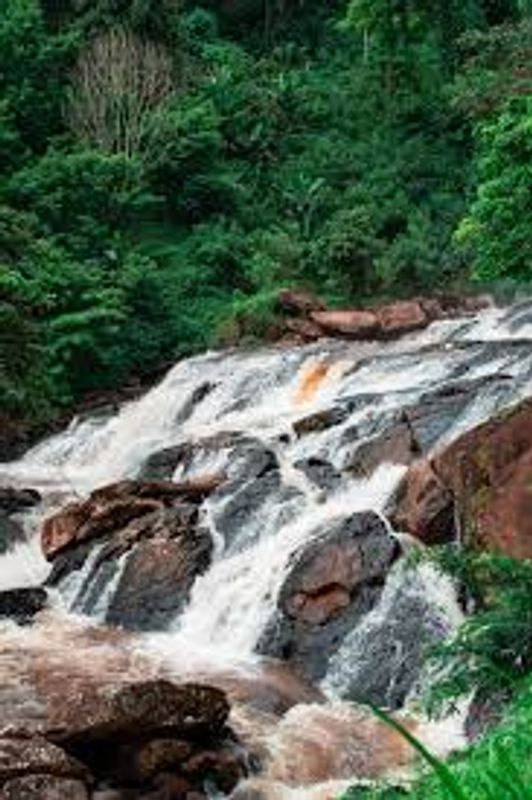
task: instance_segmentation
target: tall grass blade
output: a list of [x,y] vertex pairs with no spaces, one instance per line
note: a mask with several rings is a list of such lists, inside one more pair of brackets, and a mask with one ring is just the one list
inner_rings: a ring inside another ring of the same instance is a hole
[[471,800],[464,792],[459,783],[449,768],[429,751],[424,745],[401,724],[388,714],[374,705],[370,705],[373,712],[378,718],[401,735],[422,757],[431,767],[433,771],[443,785],[449,792],[451,797],[455,800]]

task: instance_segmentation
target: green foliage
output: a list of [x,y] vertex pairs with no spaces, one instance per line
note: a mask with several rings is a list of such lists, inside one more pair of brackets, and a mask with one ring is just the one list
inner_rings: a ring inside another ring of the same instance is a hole
[[444,549],[431,555],[434,562],[442,571],[455,577],[467,593],[476,611],[465,620],[454,637],[436,648],[429,661],[434,670],[434,680],[427,699],[428,710],[432,713],[446,711],[459,699],[474,691],[479,697],[484,698],[503,693],[507,695],[515,690],[532,669],[532,564],[486,553],[478,555],[450,549]]
[[[273,332],[275,290],[284,285],[304,285],[340,305],[464,285],[473,261],[479,276],[527,278],[529,252],[529,103],[524,95],[528,46],[524,3],[481,0],[427,2],[302,0],[204,0],[5,0],[0,19],[0,256],[4,328],[10,332],[2,345],[2,406],[12,419],[41,416],[89,391],[106,388],[182,355],[236,336],[258,338]],[[149,64],[137,73],[126,65]],[[480,128],[472,137],[471,120]]]
[[50,237],[81,255],[91,257],[102,254],[118,236],[129,228],[138,214],[144,212],[153,202],[153,198],[142,183],[139,165],[134,161],[119,155],[110,155],[95,150],[75,149],[68,151],[52,148],[43,157],[15,173],[7,185],[4,194],[10,203],[34,214],[39,221],[43,235]]
[[469,800],[532,800],[532,770],[532,683],[529,677],[522,685],[518,694],[507,710],[501,723],[482,740],[455,756],[445,765],[441,764],[459,787],[460,795],[452,794],[449,786],[443,783],[440,776],[432,770],[425,775],[421,774],[408,790],[389,787],[378,787],[361,790],[356,787],[341,800],[401,800],[406,797],[412,800],[448,800],[453,797],[463,796]]
[[494,119],[480,124],[478,131],[477,177],[478,183],[475,197],[470,207],[468,216],[464,218],[457,232],[457,240],[472,251],[476,277],[486,281],[502,278],[511,278],[525,283],[532,281],[532,98],[524,97],[514,99],[501,110]]
[[9,115],[20,141],[19,146],[41,153],[45,150],[50,138],[61,131],[61,106],[64,88],[64,77],[75,51],[77,38],[73,30],[54,36],[48,33],[39,3],[34,0],[4,0],[0,17],[0,108]]

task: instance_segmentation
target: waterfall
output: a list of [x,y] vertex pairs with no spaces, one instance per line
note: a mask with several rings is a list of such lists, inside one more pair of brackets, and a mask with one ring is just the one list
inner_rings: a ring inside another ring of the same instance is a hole
[[[203,502],[200,513],[214,543],[212,564],[194,583],[187,606],[163,632],[136,638],[135,647],[162,655],[171,663],[255,663],[257,646],[277,607],[281,589],[297,557],[333,520],[346,519],[356,512],[372,511],[382,516],[408,465],[400,459],[374,464],[363,473],[367,447],[400,420],[405,409],[429,409],[415,432],[427,451],[446,444],[508,405],[532,394],[531,302],[508,309],[490,309],[474,317],[437,322],[424,331],[390,343],[326,340],[300,347],[267,346],[253,351],[212,352],[177,363],[158,386],[114,415],[73,420],[68,429],[41,442],[17,462],[0,465],[0,485],[28,486],[40,490],[44,502],[22,519],[25,533],[22,539],[0,556],[0,590],[41,584],[49,569],[40,552],[38,529],[43,516],[105,484],[142,475],[159,452],[186,447],[186,457],[177,458],[168,477],[179,481],[223,470],[227,484]],[[420,568],[408,571],[401,560],[390,572],[378,598],[364,618],[357,621],[332,656],[321,686],[330,700],[384,695],[392,706],[412,690],[420,675],[422,635],[417,650],[408,644],[420,632],[441,638],[458,624],[461,617],[451,585]],[[82,565],[59,584],[64,607],[73,614],[90,614],[102,621],[127,566],[126,553],[105,574],[101,570],[96,546]],[[422,631],[408,629],[409,614],[422,621]]]

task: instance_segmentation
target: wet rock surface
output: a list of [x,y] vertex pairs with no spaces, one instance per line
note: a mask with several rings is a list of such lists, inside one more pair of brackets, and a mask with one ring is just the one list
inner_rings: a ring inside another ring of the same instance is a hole
[[18,543],[25,540],[24,530],[20,524],[5,514],[0,511],[0,555],[1,555],[12,549]]
[[25,624],[31,621],[35,615],[46,607],[48,600],[47,591],[41,587],[34,588],[26,588],[4,591],[0,591],[0,619],[7,618],[14,620],[19,624]]
[[0,555],[11,549],[20,542],[25,540],[25,534],[22,524],[13,516],[27,511],[40,503],[41,499],[40,493],[33,489],[19,488],[8,486],[0,486]]
[[69,755],[61,748],[41,737],[31,738],[0,738],[0,784],[10,780],[31,774],[42,774],[56,777],[88,779],[89,773],[87,767],[77,760]]
[[277,457],[273,449],[258,439],[229,432],[211,438],[197,441],[189,445],[181,462],[183,476],[193,481],[194,477],[205,465],[213,462],[221,466],[225,479],[209,496],[210,517],[217,531],[223,538],[228,552],[237,552],[254,544],[263,532],[265,524],[275,527],[292,518],[297,511],[300,492],[294,485],[285,485]]
[[409,697],[415,696],[419,689],[427,651],[449,637],[462,617],[460,610],[451,592],[446,595],[442,578],[433,572],[410,567],[403,561],[396,564],[387,581],[377,607],[364,617],[363,621],[345,637],[339,649],[331,658],[325,684],[328,690],[347,700],[372,704],[393,709],[400,709]]
[[399,547],[380,518],[369,511],[344,519],[334,520],[293,558],[289,573],[281,589],[276,613],[259,642],[258,651],[291,662],[305,678],[320,680],[326,673],[330,657],[340,646],[344,638],[376,603],[389,568],[399,554]]
[[218,476],[203,476],[201,480],[176,483],[169,481],[135,481],[127,480],[95,490],[86,501],[71,504],[56,514],[46,519],[42,528],[41,541],[44,554],[49,560],[53,560],[61,551],[87,541],[111,534],[126,527],[129,523],[154,511],[173,506],[178,503],[199,503],[218,486],[222,479]]
[[80,781],[75,780],[55,778],[47,775],[32,775],[8,781],[3,785],[1,797],[5,800],[89,800],[89,792],[87,786]]
[[158,791],[171,789],[171,797],[187,799],[189,791],[202,793],[206,781],[228,793],[246,773],[245,756],[235,736],[226,725],[229,712],[229,703],[221,690],[206,685],[192,684],[175,684],[161,679],[114,687],[105,687],[67,694],[63,707],[51,709],[43,735],[26,734],[23,738],[0,738],[0,790],[2,797],[20,800],[85,800],[104,797],[104,786],[124,797],[154,796]]
[[[456,381],[436,390],[422,394],[415,404],[408,405],[391,415],[387,422],[381,426],[377,433],[366,431],[360,444],[357,444],[343,467],[354,477],[369,477],[380,465],[387,463],[411,465],[421,456],[430,452],[452,427],[454,421],[461,416],[481,392],[507,384],[507,377],[502,375],[469,381]],[[350,438],[357,440],[360,432],[356,429],[344,431],[342,444],[348,444]]]
[[104,612],[107,622],[134,630],[163,630],[184,606],[196,577],[207,569],[211,561],[212,541],[209,531],[200,524],[198,503],[222,481],[216,475],[201,479],[174,484],[170,482],[126,482],[104,488],[93,493],[86,502],[73,505],[44,522],[43,535],[45,551],[53,561],[53,568],[48,581],[50,585],[59,585],[75,572],[81,570],[91,558],[90,568],[76,598],[77,609],[89,614],[100,603],[102,594],[110,581],[115,580],[115,589]]
[[0,487],[0,512],[8,515],[26,510],[39,504],[41,497],[38,491],[31,489],[21,489],[13,487]]
[[[278,303],[286,316],[278,335],[291,331],[295,341],[320,340],[304,347],[269,346],[259,350],[210,354],[181,362],[150,396],[98,425],[80,421],[17,467],[11,479],[44,488],[44,507],[56,508],[62,497],[104,486],[47,520],[42,540],[52,568],[50,584],[60,588],[68,608],[112,624],[94,629],[85,618],[57,613],[54,594],[31,626],[2,624],[0,656],[0,739],[47,744],[86,772],[57,774],[47,761],[28,762],[23,774],[0,779],[0,792],[56,800],[57,792],[91,800],[199,800],[230,793],[242,777],[261,772],[235,790],[235,797],[282,798],[290,786],[313,800],[341,796],[342,788],[328,783],[358,776],[379,777],[410,762],[401,745],[343,701],[371,701],[397,709],[419,686],[425,648],[447,636],[456,620],[452,587],[397,571],[410,537],[393,537],[382,514],[392,518],[396,529],[413,530],[428,544],[449,540],[459,529],[474,546],[495,548],[494,523],[510,542],[501,518],[522,530],[530,516],[526,498],[530,448],[523,418],[503,435],[483,427],[490,451],[486,457],[479,436],[452,450],[473,422],[489,417],[526,391],[532,374],[529,340],[492,340],[494,314],[442,324],[402,342],[401,335],[466,310],[443,297],[372,309],[328,312],[311,297],[286,297]],[[26,531],[41,511],[6,494],[3,519],[14,524],[27,509]],[[525,307],[505,320],[503,334],[519,334],[530,313]],[[348,333],[326,331],[316,322],[333,313],[342,325],[355,325]],[[358,340],[357,319],[373,330],[371,343]],[[33,617],[29,594],[14,603]],[[63,637],[56,628],[59,617],[73,628]],[[254,659],[252,651],[258,640],[258,652],[272,658]],[[18,569],[31,548],[21,547]],[[158,631],[156,636],[138,636],[136,631]],[[397,483],[408,468],[408,477],[397,492]]]
[[163,630],[184,607],[195,579],[207,569],[210,563],[212,550],[212,542],[207,530],[199,529],[174,539],[158,537],[137,544],[128,558],[104,618],[108,623],[122,626],[130,630]]
[[450,540],[459,536],[470,546],[502,553],[515,558],[532,558],[532,494],[530,482],[532,471],[532,402],[526,401],[468,432],[430,459],[412,466],[399,492],[397,508],[394,514],[395,524],[427,542]]

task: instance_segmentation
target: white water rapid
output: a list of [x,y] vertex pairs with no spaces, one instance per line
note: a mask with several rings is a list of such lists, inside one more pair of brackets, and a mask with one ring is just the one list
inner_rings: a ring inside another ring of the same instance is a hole
[[[389,501],[407,468],[402,463],[380,463],[365,471],[353,468],[366,445],[384,434],[405,409],[428,409],[417,433],[427,451],[445,444],[501,409],[532,393],[532,303],[525,302],[506,309],[491,308],[474,317],[438,322],[423,332],[388,344],[324,340],[304,347],[279,347],[212,353],[179,362],[158,386],[114,415],[74,420],[67,430],[42,442],[17,462],[0,464],[0,485],[36,488],[42,494],[42,504],[21,519],[26,536],[0,557],[0,590],[40,585],[50,569],[40,552],[38,534],[41,518],[72,500],[83,498],[96,488],[126,478],[151,475],[159,452],[182,448],[169,476],[176,481],[224,471],[229,484],[202,503],[201,515],[215,545],[211,566],[195,581],[187,606],[163,631],[131,635],[130,650],[194,674],[212,665],[250,667],[259,662],[257,651],[276,610],[279,594],[297,553],[336,522],[360,511],[374,511],[383,518]],[[360,686],[384,681],[391,705],[411,651],[405,652],[404,616],[415,613],[427,620],[427,630],[449,631],[461,620],[451,584],[419,570],[414,576],[399,563],[392,569],[377,604],[345,636],[331,658],[320,686],[332,703],[347,696],[357,700]],[[123,556],[104,579],[96,566],[99,552],[95,548],[82,565],[61,582],[55,599],[64,613],[88,615],[103,623],[129,557]],[[348,780],[345,766],[314,781]],[[382,676],[376,665],[387,662],[390,676]],[[284,725],[312,713],[299,710]],[[300,797],[293,785],[283,797]]]

